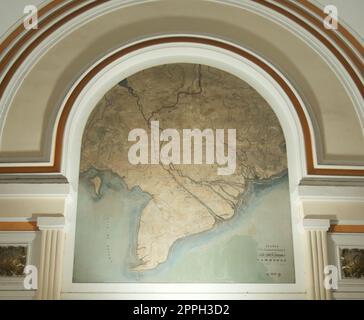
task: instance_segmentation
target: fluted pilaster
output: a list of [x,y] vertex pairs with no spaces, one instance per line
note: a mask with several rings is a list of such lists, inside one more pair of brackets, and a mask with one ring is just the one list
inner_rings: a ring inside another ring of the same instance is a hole
[[306,237],[308,252],[309,268],[308,272],[309,284],[308,288],[309,290],[309,298],[316,300],[331,300],[331,292],[324,287],[324,280],[325,278],[324,269],[328,264],[327,235],[330,224],[329,220],[319,219],[304,219],[303,226],[306,232]]
[[64,242],[64,235],[65,217],[39,217],[37,222],[39,230],[41,231],[41,245],[40,260],[38,278],[38,287],[37,298],[40,300],[55,300],[60,299],[62,272],[62,265]]

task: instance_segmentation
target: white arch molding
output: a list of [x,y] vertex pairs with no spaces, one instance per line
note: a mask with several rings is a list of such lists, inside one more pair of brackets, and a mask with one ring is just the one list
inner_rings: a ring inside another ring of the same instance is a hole
[[[56,44],[69,36],[71,32],[92,20],[98,18],[115,10],[144,4],[149,2],[149,0],[128,0],[124,1],[116,0],[110,0],[82,14],[76,19],[72,20],[55,31],[53,35],[45,40],[31,53],[26,61],[20,67],[12,79],[5,92],[4,97],[0,102],[0,146],[7,117],[12,102],[27,75],[31,72],[32,67]],[[245,10],[263,17],[274,22],[293,33],[303,41],[322,58],[335,73],[342,83],[352,102],[363,132],[364,134],[364,109],[362,103],[362,98],[357,87],[345,69],[338,61],[331,51],[309,32],[303,28],[299,27],[288,18],[259,4],[249,0],[212,0],[211,2],[224,6],[233,7],[239,10]],[[331,164],[316,160],[321,157],[323,143],[320,139],[317,124],[314,124],[315,129],[312,141],[314,150],[313,151],[315,168],[323,169],[332,167],[344,169],[362,169],[363,166],[341,163]],[[49,154],[49,160],[47,157],[35,162],[29,162],[29,158],[26,162],[15,160],[1,164],[2,167],[13,167],[32,166],[36,167],[40,165],[48,166],[52,164],[54,159],[54,140],[48,148]],[[56,129],[56,125],[48,134],[49,135],[53,134]],[[313,119],[313,114],[311,110],[311,116]]]
[[[296,191],[301,178],[306,175],[306,161],[303,136],[301,125],[294,107],[284,91],[269,74],[247,59],[230,51],[209,45],[197,43],[176,43],[172,42],[145,47],[125,55],[110,64],[99,72],[84,88],[76,100],[68,117],[64,133],[62,160],[62,172],[67,178],[71,187],[71,191],[66,201],[65,212],[67,222],[62,291],[62,297],[67,298],[98,297],[103,296],[107,298],[127,298],[139,293],[138,298],[189,298],[194,297],[198,298],[207,297],[216,298],[251,297],[250,293],[259,297],[291,297],[305,298],[304,257],[303,235],[299,226],[302,220]],[[172,284],[114,283],[80,284],[72,283],[78,183],[79,177],[80,154],[83,131],[90,114],[105,93],[122,80],[144,69],[163,64],[171,63],[191,63],[208,65],[225,71],[234,75],[251,85],[269,103],[279,120],[286,140],[290,186],[295,270],[296,284]],[[76,87],[76,83],[70,92]],[[275,68],[267,62],[270,67]]]

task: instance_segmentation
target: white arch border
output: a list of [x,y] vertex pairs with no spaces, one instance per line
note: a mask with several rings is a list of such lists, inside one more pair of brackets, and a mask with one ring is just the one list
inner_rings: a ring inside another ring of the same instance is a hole
[[[343,85],[353,103],[356,112],[364,134],[364,110],[360,93],[355,84],[343,66],[339,63],[333,53],[316,38],[306,30],[295,24],[288,18],[276,12],[269,10],[260,4],[252,1],[244,0],[210,0],[222,6],[233,6],[240,10],[245,10],[252,12],[276,23],[299,37],[323,59],[338,77]],[[34,65],[57,43],[76,29],[84,25],[88,21],[109,13],[115,10],[146,3],[151,0],[126,0],[122,2],[119,0],[111,0],[91,10],[80,15],[78,19],[73,20],[64,25],[59,29],[50,37],[41,43],[30,55],[24,64],[23,63],[15,74],[5,92],[4,97],[0,102],[0,147],[2,142],[3,132],[12,101],[25,78],[29,73]],[[312,136],[313,160],[316,168],[326,168],[357,169],[363,166],[356,166],[341,164],[332,165],[320,164],[317,151],[323,142],[312,133],[320,129],[311,127],[310,130]],[[37,163],[25,162],[12,162],[1,164],[4,167],[37,166],[40,164],[47,166],[52,164],[54,160],[54,142],[55,130],[53,130],[53,139],[50,146],[50,155],[49,161]],[[343,51],[339,47],[338,51]]]
[[[302,177],[306,175],[306,160],[303,135],[300,122],[294,107],[285,92],[270,75],[246,58],[227,50],[210,45],[195,43],[176,43],[172,42],[145,47],[125,55],[104,68],[87,84],[79,95],[73,106],[68,118],[64,133],[62,160],[62,172],[67,178],[70,184],[70,194],[66,200],[65,213],[67,221],[65,251],[63,271],[62,297],[69,298],[80,298],[92,295],[111,297],[126,298],[138,293],[138,298],[154,298],[172,294],[169,298],[181,299],[186,298],[191,298],[191,294],[201,298],[201,293],[205,297],[209,296],[213,298],[242,298],[251,293],[256,294],[261,297],[265,295],[269,298],[278,292],[287,298],[297,294],[299,298],[305,298],[304,259],[304,252],[303,235],[300,229],[302,218],[297,193],[297,187]],[[293,239],[296,283],[292,284],[159,284],[106,283],[88,284],[72,283],[78,183],[82,135],[90,113],[106,92],[123,79],[147,68],[167,63],[195,63],[209,65],[233,74],[249,84],[261,94],[272,108],[279,120],[285,136],[287,148],[291,198]],[[65,101],[69,96],[78,83],[75,83]],[[272,68],[279,73],[273,66],[267,63]]]

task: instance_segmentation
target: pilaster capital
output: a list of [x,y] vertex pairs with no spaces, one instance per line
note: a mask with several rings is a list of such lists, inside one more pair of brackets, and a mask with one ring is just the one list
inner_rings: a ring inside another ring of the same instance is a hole
[[328,231],[330,227],[330,220],[328,219],[322,219],[308,218],[304,218],[303,221],[303,227],[305,231]]
[[37,218],[37,226],[39,230],[63,230],[65,226],[65,217],[63,216],[42,216]]

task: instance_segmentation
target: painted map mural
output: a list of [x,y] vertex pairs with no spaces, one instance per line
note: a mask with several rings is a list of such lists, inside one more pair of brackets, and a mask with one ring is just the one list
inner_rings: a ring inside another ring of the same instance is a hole
[[[96,106],[89,118],[83,135],[78,193],[73,282],[78,283],[130,282],[243,283],[295,283],[289,189],[285,140],[277,117],[262,97],[246,83],[232,75],[208,66],[192,64],[168,64],[144,70],[122,81],[108,92]],[[131,164],[128,160],[128,151],[135,142],[128,141],[129,132],[135,128],[141,128],[150,133],[151,121],[159,121],[160,130],[167,128],[176,128],[180,134],[186,128],[236,129],[236,167],[233,174],[219,176],[216,163],[188,164]]]

